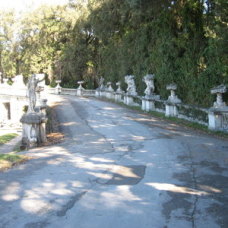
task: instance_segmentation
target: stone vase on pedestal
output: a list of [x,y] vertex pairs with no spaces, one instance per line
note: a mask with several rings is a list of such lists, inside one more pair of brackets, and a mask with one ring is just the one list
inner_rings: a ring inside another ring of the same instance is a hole
[[173,83],[168,85],[167,84],[166,89],[171,91],[171,95],[169,96],[167,101],[166,102],[166,106],[165,115],[168,117],[177,117],[178,115],[178,111],[177,104],[180,104],[181,102],[181,101],[177,96],[176,94],[175,96],[175,90],[177,89],[177,85]]
[[62,90],[62,87],[60,86],[61,80],[56,80],[55,83],[56,81],[57,85],[55,88],[55,94],[61,94]]
[[109,82],[107,84],[106,94],[106,98],[110,99],[114,99],[114,89],[112,88],[112,84],[113,83]]
[[212,130],[224,130],[228,131],[227,127],[228,123],[227,124],[228,118],[228,106],[226,106],[225,102],[223,102],[222,94],[223,94],[227,92],[227,88],[225,85],[221,85],[211,89],[211,94],[216,94],[216,100],[213,105],[213,107],[209,109],[208,116],[209,123],[208,124],[208,128]]
[[121,88],[121,83],[119,82],[116,83],[117,89],[115,93],[115,101],[117,102],[121,102],[122,100],[122,96],[123,92]]
[[78,82],[79,86],[77,89],[77,96],[83,96],[83,91],[85,90],[82,86],[82,84],[85,82],[83,81],[78,81],[77,84]]

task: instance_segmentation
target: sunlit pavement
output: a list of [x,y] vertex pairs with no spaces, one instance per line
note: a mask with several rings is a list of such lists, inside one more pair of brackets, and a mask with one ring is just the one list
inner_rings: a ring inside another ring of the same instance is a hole
[[19,227],[50,227],[95,228],[107,227],[130,228],[180,228],[191,227],[205,228],[228,227],[228,142],[223,140],[197,133],[164,121],[160,121],[145,114],[123,108],[117,105],[94,99],[58,96],[51,99],[57,101],[55,107],[62,131],[66,134],[65,142],[50,147],[33,149],[25,153],[35,158],[25,164],[0,174],[0,227],[12,228]]

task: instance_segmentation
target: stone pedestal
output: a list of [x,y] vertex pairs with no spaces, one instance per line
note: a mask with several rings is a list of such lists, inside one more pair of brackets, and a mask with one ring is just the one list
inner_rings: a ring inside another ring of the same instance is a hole
[[106,97],[106,93],[105,90],[100,90],[100,97]]
[[208,117],[209,125],[208,123],[208,128],[211,130],[221,130],[222,128],[222,121],[223,117],[222,113],[217,112],[214,110],[209,110]]
[[155,100],[151,99],[150,99],[143,97],[142,100],[142,110],[145,111],[151,111],[155,110]]
[[62,87],[60,86],[61,80],[56,80],[57,86],[55,88],[55,94],[61,94],[62,90]]
[[77,84],[78,82],[79,86],[77,89],[76,95],[79,96],[83,96],[83,91],[86,90],[82,87],[82,83],[83,85],[84,81],[78,81]]
[[122,100],[122,94],[120,93],[115,93],[115,101],[117,102],[121,102]]
[[106,98],[110,99],[114,99],[114,95],[113,92],[114,94],[114,89],[112,88],[112,84],[113,83],[109,82],[107,84],[106,95],[105,93]]
[[24,114],[21,119],[22,127],[23,130],[22,135],[22,147],[25,148],[31,148],[36,146],[47,141],[46,132],[46,127],[47,119],[45,115],[42,113],[31,112]]
[[106,92],[106,98],[110,99],[114,99],[114,95],[113,92],[107,91]]
[[177,104],[180,104],[181,102],[181,101],[175,93],[176,88],[177,90],[177,85],[174,83],[168,85],[167,84],[166,89],[171,91],[169,92],[171,93],[166,103],[166,109],[165,116],[170,117],[177,117],[178,115],[178,111]]
[[141,109],[144,111],[146,111],[146,99],[142,98],[142,104]]
[[98,97],[100,97],[100,90],[98,88],[95,92],[95,96]]
[[78,96],[83,96],[83,89],[78,88],[76,94]]
[[124,104],[129,105],[134,105],[133,97],[129,95],[125,95],[124,98]]
[[116,84],[117,88],[116,92],[114,96],[115,96],[115,101],[117,102],[121,102],[122,100],[122,96],[123,92],[121,88],[121,83],[119,80]]
[[47,115],[47,111],[46,113],[47,107],[47,99],[41,99],[40,108],[40,113],[42,113],[45,117]]
[[178,110],[176,105],[171,103],[166,103],[166,107],[165,105],[166,109],[165,112],[165,116],[170,117],[177,117],[178,115]]
[[151,111],[155,110],[155,101],[153,100],[146,100],[145,104],[146,106],[145,105],[146,111]]

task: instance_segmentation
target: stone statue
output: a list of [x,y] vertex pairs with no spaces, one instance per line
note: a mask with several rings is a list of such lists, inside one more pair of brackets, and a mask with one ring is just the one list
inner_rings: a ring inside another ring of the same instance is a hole
[[28,112],[35,112],[35,109],[34,111],[36,104],[36,90],[39,82],[43,81],[46,78],[44,78],[40,80],[36,79],[36,75],[34,73],[30,78],[28,82],[28,86],[27,84],[28,89],[28,93],[29,103]]
[[105,89],[104,82],[104,78],[102,77],[100,78],[99,78],[98,82],[99,88],[98,86],[98,90],[104,90]]
[[128,85],[127,89],[127,93],[130,95],[137,96],[136,88],[134,80],[134,76],[132,75],[126,75],[125,78],[125,83]]
[[147,87],[146,88],[144,92],[146,97],[149,97],[153,95],[154,93],[155,88],[154,83],[154,75],[152,74],[146,74],[148,75],[144,76],[143,80],[145,83]]

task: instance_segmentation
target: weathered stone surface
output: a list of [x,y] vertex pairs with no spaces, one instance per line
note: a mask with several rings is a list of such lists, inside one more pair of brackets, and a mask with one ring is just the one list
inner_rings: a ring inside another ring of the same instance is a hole
[[127,89],[127,93],[128,95],[137,96],[136,88],[134,80],[134,76],[132,75],[126,75],[125,78],[125,82],[128,86]]
[[107,91],[112,92],[114,92],[114,89],[112,87],[112,83],[111,82],[107,82]]
[[30,112],[25,114],[24,114],[21,119],[20,121],[23,123],[32,124],[37,124],[41,123],[42,119],[42,115],[36,112]]
[[123,91],[121,88],[121,82],[119,80],[116,84],[117,88],[116,92],[118,93],[122,93]]
[[104,82],[104,78],[102,77],[100,77],[98,81],[98,82],[99,87],[96,89],[101,91],[105,90]]
[[168,90],[176,90],[177,89],[177,85],[174,83],[172,83],[166,86],[167,91]]
[[[172,103],[174,104],[181,103],[181,101],[175,93],[176,88],[177,90],[177,85],[174,83],[167,85],[166,88],[168,90],[170,90],[171,94],[168,98],[167,103],[168,104],[172,104]],[[176,113],[177,109],[178,108],[175,108],[171,107],[172,110],[176,110],[175,113]],[[166,107],[166,111],[167,110],[171,108]],[[176,114],[174,116],[178,116]],[[173,111],[169,112],[172,113],[172,112]]]
[[[30,78],[28,82],[28,86],[27,84],[28,90],[28,95],[29,101],[28,112],[32,112],[36,111],[34,109],[36,105],[37,100],[36,93],[37,92],[41,92],[43,89],[43,87],[39,85],[38,84],[44,80],[44,78],[40,79],[37,79],[35,74],[33,74]],[[39,77],[44,74],[38,74]]]
[[227,91],[227,87],[223,84],[220,85],[211,89],[211,94],[224,93],[228,92]]
[[145,97],[148,98],[149,98],[153,95],[154,95],[155,86],[154,85],[154,77],[156,77],[152,74],[146,74],[148,75],[144,76],[143,80],[145,83],[147,87],[146,88],[144,92],[145,93]]
[[57,85],[55,88],[55,94],[61,94],[62,90],[62,87],[60,86],[61,80],[56,80],[55,83],[56,81]]

